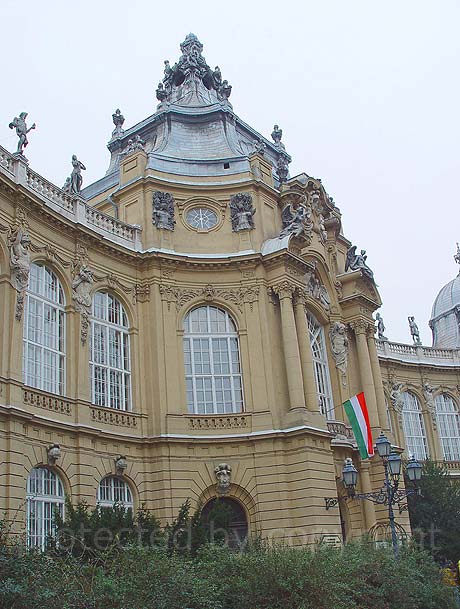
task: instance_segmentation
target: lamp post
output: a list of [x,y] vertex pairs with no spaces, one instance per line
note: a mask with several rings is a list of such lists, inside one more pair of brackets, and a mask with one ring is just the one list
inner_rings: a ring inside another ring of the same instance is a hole
[[[381,432],[375,446],[377,453],[382,460],[385,474],[385,484],[379,491],[359,494],[356,490],[358,472],[353,463],[351,458],[346,458],[342,472],[342,480],[348,495],[342,499],[353,499],[368,500],[379,505],[387,505],[394,555],[398,559],[399,550],[393,506],[400,503],[404,499],[411,495],[420,494],[417,485],[422,475],[422,465],[412,456],[406,467],[406,473],[409,480],[414,486],[413,488],[399,489],[399,484],[402,467],[401,456],[393,448],[386,436]],[[335,506],[339,502],[339,498],[325,498],[326,510]]]

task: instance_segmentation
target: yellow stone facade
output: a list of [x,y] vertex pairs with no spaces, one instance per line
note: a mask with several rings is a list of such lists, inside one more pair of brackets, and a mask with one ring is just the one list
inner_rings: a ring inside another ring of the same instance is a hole
[[[2,330],[2,355],[0,367],[0,512],[15,520],[15,531],[23,531],[26,520],[26,481],[33,467],[43,466],[57,472],[70,499],[96,505],[97,489],[104,476],[117,476],[127,482],[136,505],[152,510],[164,523],[172,519],[186,498],[196,507],[217,496],[215,469],[220,462],[231,465],[231,482],[226,495],[237,500],[245,509],[250,534],[304,545],[323,539],[335,542],[361,535],[377,522],[387,519],[385,509],[360,501],[341,502],[341,508],[326,510],[324,498],[345,494],[339,480],[344,458],[352,457],[359,472],[359,491],[368,492],[381,487],[383,471],[378,458],[362,463],[340,404],[360,391],[365,391],[374,438],[383,428],[402,449],[405,445],[400,418],[392,403],[391,389],[398,381],[418,395],[422,405],[431,456],[443,460],[439,439],[422,390],[426,380],[459,399],[460,362],[409,347],[408,353],[391,352],[393,343],[375,342],[373,312],[382,304],[374,283],[358,270],[345,272],[346,254],[351,244],[341,232],[340,212],[331,202],[321,182],[304,174],[277,183],[266,154],[261,151],[248,153],[246,170],[218,176],[172,174],[149,166],[148,153],[140,148],[120,158],[116,183],[105,187],[102,179],[98,194],[85,198],[65,192],[34,172],[22,155],[13,155],[0,147],[0,315]],[[184,353],[184,321],[190,310],[209,305],[230,313],[236,328],[239,345],[244,404],[241,412],[192,414],[187,405]],[[30,263],[45,266],[54,272],[62,286],[65,330],[65,375],[62,396],[26,384],[23,371],[23,340],[28,288],[18,289],[12,264],[12,246],[19,230],[30,236]],[[75,279],[83,267],[92,273],[90,294],[109,293],[121,302],[128,319],[131,362],[131,408],[126,410],[95,405],[89,370],[92,314],[76,298]],[[312,314],[323,328],[333,403],[331,412],[321,413],[307,314]],[[312,211],[309,235],[282,237],[282,209],[301,200]],[[250,194],[255,212],[253,230],[232,231],[230,200],[237,193]],[[174,230],[159,229],[152,221],[152,199],[157,190],[173,195],[175,214]],[[187,211],[200,206],[213,210],[218,220],[211,230],[193,228],[187,221]],[[329,330],[336,321],[346,326],[347,362],[339,367]],[[60,458],[50,463],[48,448],[55,443],[60,446]],[[326,291],[326,299],[306,285],[306,276]],[[117,472],[115,461],[120,454],[126,457],[126,469]],[[397,520],[408,528],[407,514]]]

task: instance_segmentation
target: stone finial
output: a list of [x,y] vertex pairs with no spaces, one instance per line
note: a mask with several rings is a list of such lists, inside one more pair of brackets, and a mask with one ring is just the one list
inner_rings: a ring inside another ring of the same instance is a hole
[[127,459],[125,455],[118,455],[115,459],[115,465],[116,473],[119,475],[123,475],[128,466],[127,461]]
[[232,469],[230,465],[225,463],[221,463],[215,467],[214,471],[217,481],[217,489],[220,494],[226,494],[230,488],[231,480],[231,475]]
[[28,140],[27,135],[31,130],[37,128],[35,123],[29,128],[27,127],[26,120],[28,113],[26,112],[21,112],[19,116],[14,118],[12,122],[10,122],[9,127],[11,129],[16,128],[16,133],[19,139],[16,154],[22,155],[24,149],[28,144]]
[[385,329],[384,321],[383,319],[379,312],[376,313],[377,329],[378,339],[383,341],[387,341],[389,339],[384,335]]
[[121,113],[120,109],[116,109],[116,111],[112,114],[113,124],[115,125],[115,129],[112,133],[112,137],[113,139],[121,137],[124,133],[124,129],[122,127],[124,123],[125,119],[123,115]]
[[345,273],[349,270],[353,271],[356,270],[361,270],[363,275],[372,281],[374,281],[374,277],[373,272],[366,263],[367,257],[365,250],[361,250],[360,254],[356,253],[357,246],[353,246],[348,249],[346,257],[345,268]]
[[57,461],[61,456],[61,452],[60,445],[58,444],[53,444],[48,447],[47,452],[48,463],[51,465],[55,465]]
[[420,334],[419,329],[414,316],[409,316],[408,319],[409,326],[411,335],[414,343],[414,345],[421,345]]
[[457,251],[455,255],[454,254],[454,259],[460,266],[460,247],[458,242],[457,241],[456,248],[457,246]]
[[275,144],[275,146],[284,148],[284,146],[281,142],[282,137],[283,133],[282,128],[281,130],[277,124],[275,124],[273,130],[271,134],[271,136]]

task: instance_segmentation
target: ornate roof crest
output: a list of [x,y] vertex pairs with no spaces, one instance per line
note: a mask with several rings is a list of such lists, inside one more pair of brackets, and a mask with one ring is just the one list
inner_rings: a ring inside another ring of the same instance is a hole
[[203,46],[194,33],[189,33],[180,46],[182,54],[177,63],[171,66],[168,60],[165,60],[164,77],[157,87],[156,95],[161,104],[168,103],[184,106],[204,106],[219,103],[227,105],[232,89],[227,80],[222,80],[221,70],[217,65],[212,71],[202,54]]

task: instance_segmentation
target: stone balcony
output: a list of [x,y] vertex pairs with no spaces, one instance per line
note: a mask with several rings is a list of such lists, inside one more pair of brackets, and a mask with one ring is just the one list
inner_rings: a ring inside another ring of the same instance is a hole
[[380,359],[394,360],[417,364],[433,364],[444,367],[460,367],[460,350],[432,348],[419,345],[411,345],[386,341],[376,340],[377,350]]
[[142,230],[140,226],[127,224],[95,209],[87,204],[83,198],[65,192],[29,168],[26,160],[22,155],[12,154],[0,146],[0,173],[19,186],[30,192],[33,196],[38,198],[45,206],[71,221],[96,233],[101,237],[135,251],[142,251],[141,234]]

